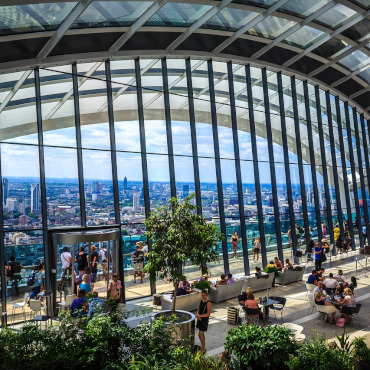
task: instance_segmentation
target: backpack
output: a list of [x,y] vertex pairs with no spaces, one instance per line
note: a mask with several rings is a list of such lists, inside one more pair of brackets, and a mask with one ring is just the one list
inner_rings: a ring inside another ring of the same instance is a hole
[[29,276],[27,280],[27,285],[29,286],[33,286],[35,284],[36,278],[36,271],[33,271]]
[[78,255],[77,260],[78,266],[84,266],[85,262],[84,258],[82,257],[85,255]]

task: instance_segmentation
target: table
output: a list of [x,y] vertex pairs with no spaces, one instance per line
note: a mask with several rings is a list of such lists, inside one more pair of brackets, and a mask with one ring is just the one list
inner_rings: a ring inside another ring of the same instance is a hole
[[42,322],[46,322],[46,327],[47,325],[47,321],[52,319],[52,316],[42,315],[38,315],[34,317],[31,321],[33,321],[37,323],[40,323],[40,327]]
[[272,299],[268,299],[264,301],[260,301],[259,304],[263,306],[263,322],[265,322],[266,311],[266,307],[269,307],[275,304],[277,304],[280,302]]

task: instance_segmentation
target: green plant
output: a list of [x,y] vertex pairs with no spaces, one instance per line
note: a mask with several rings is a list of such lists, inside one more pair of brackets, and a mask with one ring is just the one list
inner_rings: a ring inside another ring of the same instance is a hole
[[280,273],[276,266],[272,264],[267,265],[263,270],[266,273],[270,273],[274,272],[275,274],[275,278],[279,276],[280,274]]
[[345,351],[346,345],[342,349],[340,344],[328,343],[324,336],[315,336],[312,337],[311,341],[306,341],[300,345],[299,349],[288,363],[289,369],[294,370],[349,370],[353,369],[353,363],[351,355]]
[[200,290],[202,291],[204,290],[208,292],[209,294],[211,287],[210,282],[202,280],[204,281],[199,281],[196,283],[194,285],[195,288]]
[[264,327],[252,325],[241,325],[236,328],[230,330],[226,340],[225,349],[228,353],[232,353],[236,358],[242,368],[248,366],[260,369],[276,369],[283,365],[288,360],[290,356],[296,352],[297,348],[296,342],[292,339],[290,330],[282,326],[268,326]]
[[185,199],[181,204],[177,198],[171,198],[166,206],[160,207],[147,218],[145,222],[147,239],[152,241],[152,250],[148,253],[145,271],[149,273],[151,281],[155,281],[158,275],[161,279],[169,277],[173,283],[174,287],[174,292],[172,304],[172,312],[175,313],[177,289],[179,282],[182,277],[182,267],[188,260],[193,265],[198,266],[201,270],[202,274],[207,273],[207,263],[217,261],[218,259],[218,240],[221,240],[221,236],[216,225],[212,223],[207,223],[204,218],[196,213],[197,207],[191,203],[194,193]]
[[370,350],[367,346],[363,338],[359,337],[355,338],[352,344],[353,344],[353,351],[354,357],[358,359],[361,362],[365,364],[370,365]]

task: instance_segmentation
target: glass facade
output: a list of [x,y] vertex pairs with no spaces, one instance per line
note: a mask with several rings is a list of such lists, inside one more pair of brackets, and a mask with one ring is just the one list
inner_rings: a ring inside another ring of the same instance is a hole
[[[31,71],[14,95],[13,89],[21,73],[0,74],[1,99],[0,122],[0,143],[2,191],[1,234],[6,261],[13,254],[23,265],[32,266],[49,254],[44,249],[48,229],[70,226],[86,228],[121,224],[124,275],[132,274],[132,255],[137,241],[145,241],[145,218],[152,210],[167,203],[170,197],[175,195],[181,200],[194,192],[203,217],[219,226],[226,239],[219,243],[220,263],[210,267],[212,272],[249,273],[249,263],[240,262],[251,259],[254,239],[261,236],[263,265],[276,255],[283,256],[284,250],[290,253],[292,228],[299,245],[305,245],[311,236],[315,240],[325,237],[333,244],[333,227],[338,223],[342,233],[350,232],[356,247],[363,244],[362,238],[357,239],[362,217],[368,222],[370,203],[367,176],[369,161],[367,144],[370,140],[367,120],[347,103],[309,83],[274,72],[244,65],[204,60],[187,60],[181,59],[141,59],[59,66]],[[127,278],[126,299],[153,292],[148,282],[139,293]],[[189,22],[200,10],[192,6],[183,10]],[[234,232],[238,232],[239,240],[235,259],[230,237]],[[157,282],[156,291],[164,291],[169,287]],[[187,265],[185,270],[197,277],[192,268]],[[179,11],[183,4],[171,4]]]

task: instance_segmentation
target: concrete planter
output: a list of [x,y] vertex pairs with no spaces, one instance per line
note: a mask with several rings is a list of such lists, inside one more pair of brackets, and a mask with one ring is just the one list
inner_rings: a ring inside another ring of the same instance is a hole
[[[176,323],[168,322],[165,323],[168,325],[168,329],[172,331],[172,335],[174,342],[178,342],[182,339],[186,339],[191,338],[192,349],[194,347],[195,325],[195,319],[196,319],[195,315],[189,312],[180,310],[176,310],[174,313],[180,317],[180,322]],[[152,315],[152,322],[162,316],[168,317],[172,314],[170,310],[166,310],[158,312]]]

